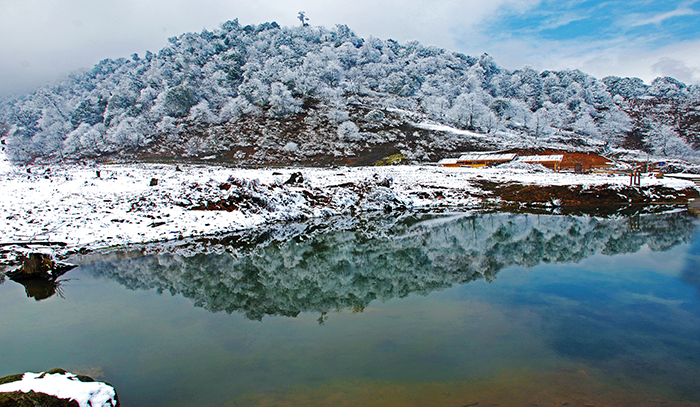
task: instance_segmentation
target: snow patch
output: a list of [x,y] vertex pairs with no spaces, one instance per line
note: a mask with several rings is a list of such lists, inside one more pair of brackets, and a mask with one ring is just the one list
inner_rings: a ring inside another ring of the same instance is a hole
[[486,137],[486,135],[477,133],[472,131],[462,130],[456,128],[441,124],[429,123],[427,122],[415,123],[415,127],[426,130],[446,132],[454,134],[459,135],[482,139]]

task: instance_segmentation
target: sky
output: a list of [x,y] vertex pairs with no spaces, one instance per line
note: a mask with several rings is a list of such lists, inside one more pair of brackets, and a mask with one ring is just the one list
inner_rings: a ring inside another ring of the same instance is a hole
[[391,38],[402,43],[412,40],[471,55],[490,54],[500,66],[511,70],[529,66],[538,70],[579,69],[599,78],[610,75],[639,77],[649,83],[658,76],[670,76],[687,83],[700,84],[700,0],[432,0],[361,0],[345,1],[323,0],[119,0],[0,0],[0,96],[29,91],[77,70],[89,68],[104,58],[127,57],[134,53],[156,52],[167,44],[167,38],[187,32],[217,29],[222,22],[238,18],[242,25],[274,21],[283,26],[299,25],[298,12],[303,10],[309,19],[308,24],[331,28],[338,24],[346,24],[360,37]]

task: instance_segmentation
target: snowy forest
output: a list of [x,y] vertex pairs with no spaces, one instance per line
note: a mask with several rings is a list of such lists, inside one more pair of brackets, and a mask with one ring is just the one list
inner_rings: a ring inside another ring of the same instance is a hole
[[[9,158],[21,164],[38,160],[50,162],[101,157],[184,157],[211,154],[242,164],[307,162],[312,157],[351,157],[374,152],[400,152],[415,161],[440,159],[442,153],[473,147],[507,147],[525,139],[528,143],[590,146],[604,150],[616,147],[636,148],[657,156],[700,159],[700,85],[687,85],[669,77],[658,78],[648,85],[638,78],[607,77],[599,80],[578,70],[539,72],[528,67],[512,71],[499,67],[489,54],[474,57],[412,42],[401,44],[391,39],[359,38],[344,24],[331,29],[310,26],[280,27],[276,22],[242,26],[235,20],[222,23],[219,29],[169,38],[169,45],[155,53],[101,61],[88,71],[75,73],[57,83],[45,86],[30,94],[8,97],[0,105],[0,139]],[[458,132],[428,132],[420,123],[449,126]]]

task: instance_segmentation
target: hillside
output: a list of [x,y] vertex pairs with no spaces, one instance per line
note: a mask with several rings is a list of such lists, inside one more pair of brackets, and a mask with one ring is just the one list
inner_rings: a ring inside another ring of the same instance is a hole
[[696,158],[699,145],[700,87],[661,77],[648,86],[636,78],[609,77],[600,80],[577,70],[538,72],[527,67],[513,72],[498,66],[488,54],[474,57],[411,42],[400,44],[395,41],[357,37],[347,26],[325,27],[281,27],[275,23],[241,26],[234,20],[223,23],[219,29],[169,38],[170,44],[154,54],[102,61],[90,70],[74,74],[63,81],[4,101],[0,107],[0,136],[8,157],[16,162],[79,160],[84,158],[142,160],[193,157],[204,157],[244,165],[307,164],[369,164],[399,152],[407,162],[433,161],[457,151],[524,146],[605,150],[617,146],[641,149],[660,156]]

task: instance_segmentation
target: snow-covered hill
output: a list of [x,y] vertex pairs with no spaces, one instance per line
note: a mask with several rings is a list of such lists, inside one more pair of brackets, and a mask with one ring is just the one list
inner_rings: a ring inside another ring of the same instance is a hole
[[[156,53],[102,61],[90,70],[72,75],[64,81],[6,101],[0,107],[0,129],[10,158],[18,162],[106,157],[135,158],[213,156],[220,160],[246,165],[275,164],[370,164],[386,156],[401,152],[407,162],[437,160],[450,152],[518,145],[563,145],[602,149],[617,145],[628,145],[664,156],[696,157],[698,142],[697,115],[700,87],[685,85],[671,78],[659,78],[649,86],[636,79],[611,77],[600,80],[579,71],[538,72],[528,68],[512,71],[501,68],[488,54],[473,57],[411,42],[405,44],[375,38],[359,39],[347,26],[339,25],[330,30],[322,27],[279,27],[275,22],[241,27],[236,20],[223,23],[219,30],[188,33],[170,39],[170,44]],[[452,127],[455,131],[434,131],[423,123]]]

